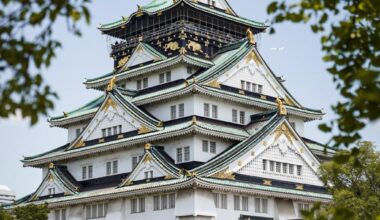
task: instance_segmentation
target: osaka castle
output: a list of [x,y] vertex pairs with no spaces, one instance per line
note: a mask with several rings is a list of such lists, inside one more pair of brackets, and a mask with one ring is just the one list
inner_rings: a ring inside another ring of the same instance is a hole
[[49,118],[49,125],[67,130],[67,143],[46,152],[22,159],[24,166],[42,169],[43,177],[39,186],[29,195],[17,201],[16,206],[47,203],[50,210],[49,220],[72,220],[95,219],[113,220],[146,219],[183,220],[279,220],[302,219],[300,212],[311,207],[314,202],[328,203],[331,198],[318,174],[320,164],[330,159],[334,152],[315,141],[305,138],[304,129],[305,123],[322,119],[322,111],[304,107],[292,96],[259,53],[256,39],[269,27],[265,24],[238,16],[226,0],[153,0],[150,4],[138,7],[134,13],[117,21],[99,26],[100,33],[108,37],[114,64],[109,73],[85,81],[86,88],[99,91],[99,97],[70,112],[65,112],[60,116]]

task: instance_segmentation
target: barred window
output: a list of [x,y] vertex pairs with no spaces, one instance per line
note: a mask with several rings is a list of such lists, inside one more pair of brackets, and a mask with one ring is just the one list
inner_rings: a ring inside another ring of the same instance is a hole
[[258,93],[261,94],[263,93],[263,86],[262,85],[258,85]]
[[106,175],[111,175],[111,168],[112,170],[111,166],[111,162],[107,162],[106,165]]
[[204,116],[206,117],[210,117],[210,105],[208,103],[204,103]]
[[302,175],[302,166],[298,165],[297,166],[297,175],[300,176]]
[[268,213],[268,200],[263,198],[255,198],[255,212],[258,213]]
[[118,172],[118,161],[116,160],[112,162],[113,164],[113,170],[112,168],[113,174],[117,174]]
[[171,82],[171,72],[169,71],[167,72],[166,73],[166,82]]
[[270,161],[270,171],[273,172],[274,172],[274,163],[275,165],[274,161]]
[[280,162],[276,162],[276,172],[279,173],[281,172],[281,163]]
[[240,196],[234,195],[234,210],[240,210]]
[[246,83],[246,88],[244,88],[248,91],[251,91],[251,83],[247,82]]
[[67,216],[66,213],[66,209],[58,209],[60,210],[56,210],[54,211],[55,215],[53,216],[55,216],[54,220],[66,220]]
[[192,74],[192,67],[190,66],[187,67],[187,72],[188,74]]
[[169,207],[170,209],[175,208],[175,201],[176,197],[175,199],[175,193],[171,193],[173,194],[169,194]]
[[294,173],[294,165],[293,164],[289,164],[289,174],[293,175]]
[[172,120],[176,119],[176,114],[177,116],[176,110],[177,112],[176,107],[176,105],[170,107],[170,112],[171,118]]
[[267,160],[263,160],[262,163],[263,161],[263,170],[266,171],[267,169]]
[[245,122],[245,112],[244,111],[240,111],[240,124],[243,124],[244,126]]
[[144,78],[143,81],[143,88],[147,88],[148,86],[148,78]]
[[238,122],[238,118],[237,120],[238,116],[238,111],[236,109],[232,109],[232,122],[237,123]]
[[190,161],[190,147],[185,147],[184,150],[184,161]]
[[225,194],[218,193],[214,193],[214,199],[215,207],[221,209],[227,209],[227,195]]
[[165,73],[164,75],[163,73],[159,75],[159,84],[164,84],[165,82]]
[[212,105],[212,117],[215,119],[219,118],[218,117],[218,106],[216,105]]
[[207,140],[203,140],[202,143],[202,151],[204,152],[208,152],[209,142]]
[[98,204],[86,205],[86,219],[89,219],[102,218],[106,217],[107,213],[107,204],[105,203],[102,203]]
[[137,80],[137,90],[141,90],[142,88],[142,81],[141,80]]
[[154,208],[153,206],[154,210],[155,211],[160,210],[160,196],[155,196],[153,197],[154,203]]
[[242,211],[248,211],[248,204],[249,202],[248,197],[244,196],[242,198]]
[[283,169],[283,173],[287,174],[288,166],[288,164],[287,163],[283,163],[282,165]]
[[216,142],[211,141],[210,144],[210,153],[216,154]]
[[245,81],[241,80],[241,89],[244,90],[245,88]]
[[182,162],[182,148],[177,148],[177,162],[180,163]]
[[180,118],[184,117],[185,113],[184,114],[185,110],[185,107],[183,103],[181,105],[180,103],[178,107],[179,109],[179,118]]

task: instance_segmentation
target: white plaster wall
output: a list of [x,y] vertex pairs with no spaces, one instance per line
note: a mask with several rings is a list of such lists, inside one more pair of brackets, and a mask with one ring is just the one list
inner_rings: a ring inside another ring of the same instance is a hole
[[162,73],[167,73],[165,72],[171,71],[171,81],[179,80],[180,79],[184,79],[188,78],[191,74],[187,74],[187,67],[188,65],[183,64],[179,64],[168,68],[162,69],[141,75],[141,76],[128,79],[124,82],[121,82],[121,84],[125,83],[126,88],[129,89],[133,90],[137,90],[137,80],[141,80],[144,78],[148,78],[148,88],[160,85],[159,80],[159,75]]
[[294,122],[295,124],[295,129],[300,136],[303,137],[304,137],[304,127],[305,123],[302,119],[298,117],[290,116],[289,119],[290,122]]
[[42,191],[40,195],[40,197],[47,196],[49,196],[49,190],[50,188],[54,188],[55,190],[55,194],[59,194],[64,193],[64,191],[62,187],[54,182],[54,181],[49,182],[48,180],[47,182],[43,187]]
[[76,180],[81,181],[82,179],[82,166],[93,165],[93,179],[102,177],[106,176],[106,162],[111,161],[118,160],[118,173],[126,173],[131,172],[132,168],[132,156],[139,156],[144,154],[144,146],[142,145],[125,151],[116,152],[109,154],[100,155],[95,157],[81,159],[73,161],[70,161],[67,165],[69,171],[73,176]]
[[85,123],[81,124],[80,124],[69,126],[68,129],[68,143],[69,143],[73,141],[77,138],[76,133],[76,129],[81,129],[81,131],[85,128],[87,124]]
[[[226,7],[225,2],[224,4],[222,0],[212,0],[215,1],[215,7],[222,9],[226,9]],[[205,4],[208,4],[208,0],[198,0],[198,2],[201,2]]]
[[176,150],[177,148],[181,148],[189,146],[190,148],[190,161],[193,161],[194,159],[194,136],[192,135],[186,135],[188,136],[184,136],[175,138],[161,142],[158,142],[154,144],[161,146],[164,146],[165,152],[172,158],[176,161]]
[[[197,161],[206,162],[219,154],[229,147],[233,144],[233,141],[231,141],[227,140],[199,134],[195,136],[194,141],[194,160]],[[212,141],[216,142],[216,154],[211,153],[210,151],[210,147],[208,148],[209,152],[203,152],[202,145],[203,140]]]
[[[195,109],[195,114],[200,116],[204,116],[204,103],[209,103],[210,105],[210,116],[212,116],[212,110],[211,105],[217,105],[218,107],[218,120],[220,120],[228,122],[232,122],[232,109],[235,109],[239,111],[245,111],[245,121],[247,125],[250,121],[250,116],[261,112],[263,112],[258,109],[255,109],[251,107],[247,106],[241,105],[224,100],[209,97],[202,95],[195,95],[195,105],[194,103]],[[239,121],[239,114],[238,116],[238,123]]]
[[[130,198],[126,199],[124,204],[125,204],[123,208],[124,210],[124,218],[122,219],[134,220],[153,219],[157,219],[157,220],[161,219],[170,220],[175,220],[175,209],[170,209],[154,211],[153,200],[153,195],[148,195],[150,196],[145,196],[145,212],[141,213],[131,213],[131,200]],[[177,203],[176,206],[177,208]]]
[[177,107],[177,118],[179,112],[178,105],[180,104],[184,104],[185,111],[184,112],[184,117],[194,115],[194,96],[185,96],[178,99],[172,100],[174,99],[168,100],[164,100],[158,103],[151,104],[144,106],[144,109],[154,116],[156,118],[163,121],[167,121],[171,120],[170,107],[174,105],[178,106]]

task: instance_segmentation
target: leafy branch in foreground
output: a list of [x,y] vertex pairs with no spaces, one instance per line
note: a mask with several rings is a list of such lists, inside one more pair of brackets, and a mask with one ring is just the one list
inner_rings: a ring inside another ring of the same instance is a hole
[[54,107],[53,100],[57,98],[57,94],[51,90],[50,86],[45,84],[41,71],[42,69],[50,66],[52,60],[56,54],[56,50],[61,47],[61,43],[52,37],[53,31],[53,25],[60,19],[66,20],[68,30],[75,35],[80,36],[81,32],[77,27],[78,22],[85,20],[88,24],[90,21],[90,13],[87,6],[92,0],[0,0],[0,111],[0,117],[5,118],[20,112],[23,118],[30,118],[32,125],[36,123],[40,115],[47,115],[49,110]]
[[[359,133],[366,125],[367,121],[377,121],[380,117],[380,5],[380,0],[348,0],[344,1],[336,0],[306,0],[288,1],[283,0],[271,2],[267,8],[268,13],[274,15],[273,24],[287,22],[304,23],[309,24],[313,32],[321,34],[321,38],[322,50],[325,54],[323,60],[331,65],[327,70],[332,76],[337,89],[343,98],[341,102],[336,103],[332,108],[338,117],[329,123],[320,125],[320,129],[325,132],[332,132],[334,128],[338,128],[340,132],[332,138],[332,144],[336,147],[343,146],[348,146],[362,138]],[[275,29],[271,28],[271,32],[274,33]]]

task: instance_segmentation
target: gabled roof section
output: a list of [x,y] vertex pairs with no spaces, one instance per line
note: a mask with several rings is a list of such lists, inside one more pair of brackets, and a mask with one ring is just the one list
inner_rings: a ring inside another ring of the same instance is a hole
[[[55,166],[54,164],[50,164],[49,169],[45,177],[40,185],[32,196],[30,196],[29,201],[39,200],[42,197],[54,197],[59,195],[64,196],[73,195],[78,194],[80,190],[80,186],[71,175],[67,170],[67,168],[63,166]],[[54,188],[55,194],[51,195],[48,195],[47,192],[49,188]]]
[[121,119],[125,121],[129,128],[127,129],[132,129],[136,130],[140,134],[148,133],[154,131],[161,130],[161,122],[146,113],[130,102],[131,98],[130,96],[124,94],[116,88],[112,88],[112,90],[107,92],[106,97],[94,116],[91,121],[80,135],[70,145],[67,150],[83,147],[85,146],[85,142],[96,138],[93,134],[97,131],[100,132],[99,124],[104,120],[114,120],[115,117],[119,117]]
[[169,0],[153,0],[151,3],[145,6],[138,6],[138,10],[132,14],[128,17],[124,17],[120,20],[115,22],[100,25],[99,30],[105,32],[117,28],[121,27],[123,25],[127,25],[131,20],[133,18],[137,16],[141,16],[143,14],[154,15],[160,13],[184,3],[194,8],[213,15],[223,18],[255,28],[259,29],[264,30],[269,26],[266,24],[241,17],[237,16],[236,14],[225,0],[218,0],[221,2],[226,2],[224,3],[227,7],[226,10],[222,10],[202,4],[197,1],[191,0],[179,0],[175,1]]
[[[287,104],[302,108],[302,107],[279,80],[267,64],[258,51],[255,44],[251,44],[245,39],[240,42],[240,47],[237,48],[238,44],[229,45],[217,55],[213,61],[215,65],[206,71],[199,75],[196,79],[201,83],[205,85],[210,85],[217,88],[219,84],[224,82],[219,82],[219,78],[220,78],[230,70],[243,62],[246,64],[252,62],[256,65],[263,68],[267,74],[265,74],[265,78],[271,85],[275,90],[280,90],[284,94],[284,98]],[[229,50],[227,49],[232,48]]]
[[127,70],[132,67],[154,62],[155,62],[167,59],[167,57],[158,51],[148,44],[141,42],[140,42],[137,47],[135,47],[134,51],[130,57],[123,58],[121,64],[119,71],[119,72],[123,72]]
[[96,78],[86,80],[85,85],[89,88],[93,88],[98,89],[102,88],[107,85],[110,79],[115,76],[117,81],[128,79],[142,75],[154,71],[158,71],[165,68],[181,63],[185,63],[191,65],[203,68],[208,68],[214,65],[214,63],[208,60],[193,56],[189,55],[179,55],[152,63],[147,64],[142,66],[138,66],[127,69],[121,69],[116,73],[113,72]]
[[[279,139],[283,134],[289,139],[293,139],[302,144],[302,148],[300,148],[301,153],[307,152],[308,155],[312,161],[307,161],[307,163],[313,164],[312,168],[316,173],[319,161],[307,146],[307,145],[294,129],[292,127],[287,120],[285,115],[275,114],[264,124],[254,133],[249,137],[243,141],[217,156],[205,164],[193,170],[195,172],[199,175],[211,177],[216,177],[216,176],[224,178],[228,176],[233,179],[234,168],[229,167],[234,163],[239,164],[239,165],[234,167],[241,167],[245,165],[241,161],[237,162],[242,156],[250,152],[251,150],[256,149],[259,144],[263,144],[264,146],[268,143],[260,143],[271,134],[274,134]],[[255,153],[251,153],[251,157],[257,155]]]
[[96,112],[100,105],[104,102],[105,96],[103,95],[99,97],[79,108],[69,112],[64,112],[64,114],[60,116],[52,117],[49,118],[48,121],[52,127],[62,127],[66,128],[68,124],[72,123],[77,121],[90,119]]
[[145,145],[145,153],[142,158],[138,164],[127,178],[121,183],[120,187],[128,186],[132,185],[136,181],[150,181],[150,179],[145,179],[144,172],[151,171],[153,172],[153,178],[162,178],[166,180],[180,178],[183,176],[181,170],[176,167],[171,159],[164,151],[162,147],[152,146],[149,143]]

